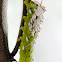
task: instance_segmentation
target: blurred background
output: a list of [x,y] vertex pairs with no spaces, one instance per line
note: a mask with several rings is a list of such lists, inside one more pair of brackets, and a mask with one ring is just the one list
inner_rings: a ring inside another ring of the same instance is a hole
[[[36,41],[36,43],[34,47],[33,57],[34,57],[35,62],[62,62],[62,0],[43,0],[43,1],[42,5],[45,6],[47,11],[44,13],[44,20],[42,25],[41,26],[42,29]],[[8,38],[9,42],[8,40],[9,48],[9,49],[11,53],[16,43],[17,39],[17,37],[18,33],[21,20],[23,7],[23,0],[8,0],[8,7],[7,14],[8,28]],[[18,52],[14,58],[18,61],[19,61],[19,50]],[[33,1],[39,1],[37,2],[41,3],[41,0],[35,0]]]

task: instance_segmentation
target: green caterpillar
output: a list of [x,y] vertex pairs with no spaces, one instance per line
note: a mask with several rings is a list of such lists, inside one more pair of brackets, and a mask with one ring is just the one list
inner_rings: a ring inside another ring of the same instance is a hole
[[[24,3],[26,5],[27,11],[27,16],[23,16],[23,18],[25,22],[24,26],[22,26],[19,28],[23,31],[23,35],[19,37],[21,41],[21,44],[19,48],[20,48],[20,62],[31,62],[32,61],[32,57],[33,47],[30,43],[34,40],[36,32],[35,32],[33,37],[31,34],[33,32],[29,30],[28,22],[29,24],[31,17],[32,19],[32,15],[36,12],[34,10],[35,8],[36,10],[38,5],[32,1],[28,0],[25,0]],[[31,10],[31,13],[28,11]],[[26,40],[26,38],[27,38],[27,39]]]

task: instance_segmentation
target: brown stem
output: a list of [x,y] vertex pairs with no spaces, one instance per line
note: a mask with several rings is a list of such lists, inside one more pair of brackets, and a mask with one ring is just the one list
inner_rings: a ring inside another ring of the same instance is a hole
[[[3,1],[7,2],[7,0],[0,0],[0,62],[12,62],[12,60],[14,60],[14,58],[13,57],[12,58],[9,51],[9,48],[8,48],[8,36],[6,35],[5,31],[3,30],[4,28],[3,28],[3,24],[2,23],[4,21],[5,23],[7,22],[5,22],[6,19],[4,17],[6,17],[6,13],[4,13],[2,14],[3,10],[5,12],[6,9],[5,9],[5,7],[3,8],[3,6],[2,5],[6,6],[4,4],[6,3],[3,3]],[[3,18],[5,19],[5,20],[3,20]],[[4,17],[2,17],[4,15]],[[4,25],[5,26],[5,24]],[[5,10],[4,9],[5,9]]]
[[8,62],[10,61],[10,53],[8,47],[8,41],[7,37],[4,32],[2,24],[2,8],[3,0],[0,0],[0,62],[5,62],[3,61]]

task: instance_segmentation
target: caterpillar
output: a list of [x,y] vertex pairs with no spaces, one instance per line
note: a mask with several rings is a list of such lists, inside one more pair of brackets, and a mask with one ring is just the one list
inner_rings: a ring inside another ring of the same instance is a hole
[[19,37],[21,41],[20,48],[19,46],[20,50],[20,62],[32,62],[33,59],[32,54],[33,50],[33,46],[35,42],[34,43],[35,39],[36,38],[37,38],[38,33],[40,29],[40,23],[42,23],[43,19],[43,14],[45,11],[45,7],[41,6],[40,3],[36,2],[37,1],[25,0],[24,3],[26,6],[27,14],[23,16],[24,22],[24,26],[22,26],[19,28],[23,31],[23,35]]

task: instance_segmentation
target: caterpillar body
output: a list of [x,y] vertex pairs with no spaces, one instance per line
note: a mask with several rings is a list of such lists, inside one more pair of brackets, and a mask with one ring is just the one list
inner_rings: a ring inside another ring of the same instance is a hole
[[26,4],[27,15],[23,16],[24,22],[24,26],[22,26],[19,28],[23,31],[23,35],[21,36],[20,37],[21,42],[20,47],[20,62],[33,62],[32,54],[33,50],[33,46],[35,42],[36,37],[37,39],[38,33],[40,30],[40,23],[44,22],[43,21],[43,14],[45,11],[45,7],[44,7],[41,5],[39,5],[41,4],[36,1],[26,0],[24,2],[25,6]]

